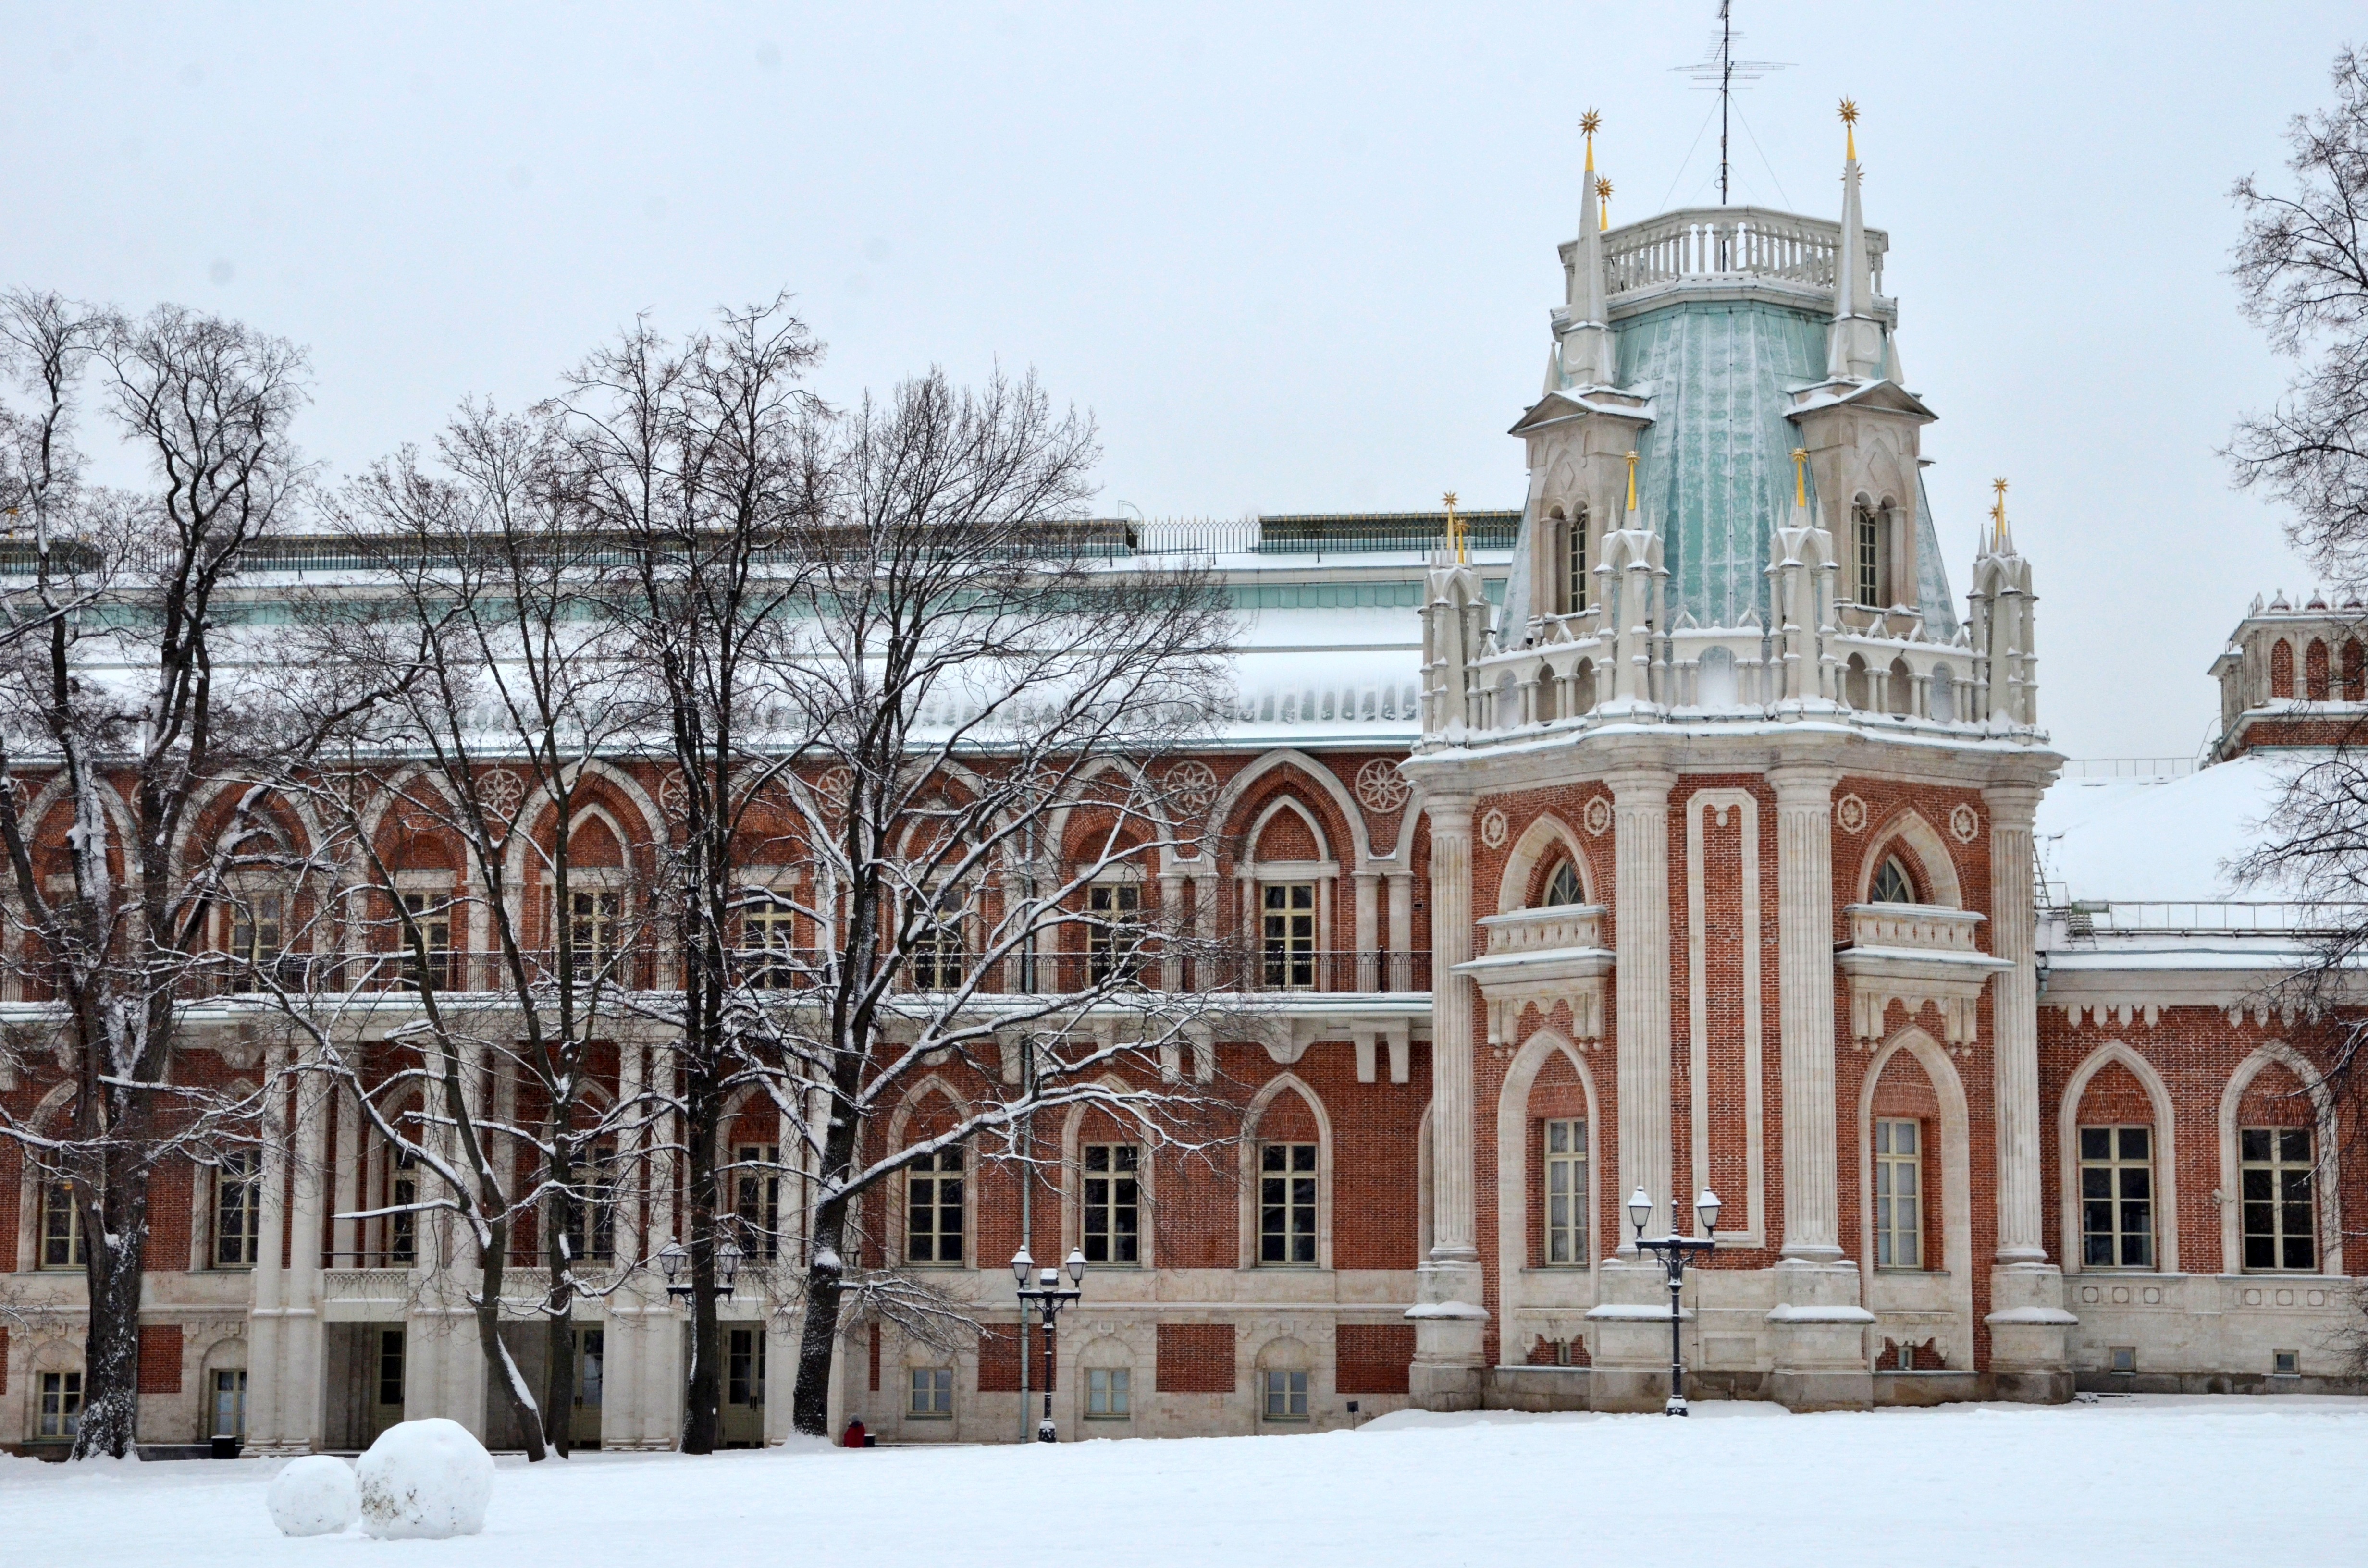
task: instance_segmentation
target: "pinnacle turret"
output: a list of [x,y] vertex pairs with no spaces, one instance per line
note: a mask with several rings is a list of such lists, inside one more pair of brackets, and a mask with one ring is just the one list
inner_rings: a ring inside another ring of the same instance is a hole
[[1829,341],[1827,374],[1830,379],[1873,380],[1884,377],[1886,357],[1882,325],[1874,314],[1872,263],[1861,210],[1860,166],[1855,153],[1854,129],[1858,109],[1853,101],[1844,98],[1839,113],[1847,128],[1843,210],[1836,262],[1836,303]]

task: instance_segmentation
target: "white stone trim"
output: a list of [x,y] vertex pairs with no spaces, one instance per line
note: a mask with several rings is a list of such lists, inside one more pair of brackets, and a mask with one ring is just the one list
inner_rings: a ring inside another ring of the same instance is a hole
[[[2223,1253],[2220,1272],[2230,1275],[2244,1274],[2238,1116],[2243,1093],[2262,1070],[2274,1062],[2291,1070],[2311,1097],[2315,1115],[2314,1154],[2322,1171],[2336,1170],[2334,1104],[2331,1092],[2315,1067],[2289,1044],[2273,1040],[2261,1044],[2235,1070],[2222,1094],[2217,1115],[2221,1180],[2214,1195],[2220,1210]],[[2328,1180],[2315,1171],[2320,1276],[2341,1277],[2340,1181]]]
[[1964,1087],[1950,1054],[1917,1026],[1904,1028],[1875,1054],[1861,1085],[1856,1128],[1861,1282],[1861,1300],[1878,1308],[1883,1292],[1873,1261],[1873,1103],[1884,1071],[1894,1056],[1904,1051],[1915,1058],[1933,1089],[1941,1110],[1941,1261],[1947,1278],[1946,1294],[1960,1330],[1946,1336],[1943,1355],[1951,1369],[1971,1369],[1974,1324],[1969,1111]]
[[1761,980],[1762,926],[1759,801],[1748,790],[1715,788],[1692,794],[1686,806],[1691,1176],[1696,1193],[1711,1187],[1709,1064],[1705,841],[1710,821],[1723,827],[1729,811],[1737,812],[1742,874],[1741,900],[1743,1022],[1747,1184],[1743,1224],[1736,1229],[1731,1244],[1758,1248],[1765,1245],[1763,998]]
[[2081,1100],[2090,1082],[2108,1063],[2118,1062],[2129,1070],[2146,1091],[2154,1113],[2155,1273],[2180,1273],[2179,1248],[2177,1141],[2172,1101],[2164,1080],[2151,1063],[2124,1042],[2111,1040],[2096,1048],[2079,1065],[2067,1081],[2059,1103],[2058,1132],[2060,1255],[2065,1274],[2082,1272],[2078,1137]]

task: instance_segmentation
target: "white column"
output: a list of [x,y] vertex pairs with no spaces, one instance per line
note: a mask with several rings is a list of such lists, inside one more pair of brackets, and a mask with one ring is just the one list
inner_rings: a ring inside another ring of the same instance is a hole
[[1433,1263],[1476,1260],[1473,1157],[1474,1089],[1473,1010],[1470,980],[1453,971],[1471,958],[1470,801],[1434,800],[1429,803],[1432,924],[1434,954],[1432,1076],[1433,1198]]
[[1380,872],[1361,869],[1354,873],[1354,933],[1352,945],[1357,957],[1354,962],[1362,973],[1352,977],[1352,983],[1360,990],[1381,991],[1388,989],[1386,975],[1381,972],[1373,955],[1381,945],[1378,913]]
[[281,1439],[291,1448],[317,1449],[323,1439],[322,1338],[323,1233],[336,1174],[328,1160],[328,1131],[335,1096],[326,1077],[309,1075],[298,1079],[290,1261],[282,1284],[279,1360],[281,1391],[278,1404]]
[[1454,971],[1472,956],[1471,801],[1434,797],[1429,803],[1433,948],[1432,1142],[1432,1248],[1417,1274],[1417,1344],[1409,1387],[1415,1404],[1432,1409],[1475,1408],[1481,1397],[1487,1314],[1481,1303],[1484,1286],[1476,1248],[1474,1157],[1474,1017],[1470,978]]
[[284,1380],[280,1358],[284,1279],[280,1239],[288,1210],[286,1188],[290,1175],[287,1121],[283,1110],[288,1051],[277,1044],[269,1049],[265,1064],[267,1093],[260,1178],[257,1260],[252,1276],[249,1350],[248,1449],[258,1453],[290,1452],[280,1418]]
[[1777,794],[1781,1073],[1782,1110],[1783,1257],[1824,1263],[1839,1259],[1835,1051],[1831,800],[1838,771],[1822,766],[1794,765],[1772,768],[1769,776]]
[[2046,1261],[2042,1229],[2040,1114],[2038,1086],[2032,820],[2042,788],[2019,782],[1985,790],[1990,818],[1991,914],[1988,927],[1993,955],[2014,965],[1993,979],[1992,1040],[1998,1157],[1997,1206],[1998,1245],[1991,1278],[1989,1326],[1992,1397],[2060,1403],[2073,1395],[2068,1338],[2078,1319],[2066,1308],[2061,1267]]
[[[1655,1205],[1647,1233],[1667,1234],[1671,1223],[1671,1095],[1668,795],[1676,776],[1667,769],[1633,768],[1608,777],[1615,800],[1616,1045],[1620,1185],[1618,1199],[1624,1217],[1627,1195],[1642,1187]],[[1622,1252],[1634,1253],[1633,1229],[1623,1226]]]
[[2003,1264],[2044,1263],[2041,1186],[2041,1147],[2037,1050],[2032,819],[2041,790],[2027,787],[1993,788],[1984,794],[1991,814],[1991,915],[1988,927],[1993,955],[2013,964],[1992,982],[1998,1176],[1998,1261]]

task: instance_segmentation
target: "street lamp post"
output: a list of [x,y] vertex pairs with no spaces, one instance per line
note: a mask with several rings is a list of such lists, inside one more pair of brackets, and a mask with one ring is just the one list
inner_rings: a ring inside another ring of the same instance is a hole
[[[693,1281],[681,1277],[692,1256],[679,1241],[670,1241],[656,1255],[669,1297],[689,1298],[696,1292]],[[721,1242],[715,1252],[719,1295],[728,1299],[733,1296],[737,1274],[744,1255],[737,1244],[727,1238]]]
[[[1050,1444],[1058,1440],[1053,1412],[1055,1331],[1055,1320],[1059,1311],[1081,1299],[1082,1278],[1087,1265],[1080,1250],[1074,1249],[1064,1263],[1072,1284],[1063,1288],[1060,1268],[1043,1267],[1033,1289],[1029,1283],[1035,1263],[1024,1245],[1012,1256],[1011,1267],[1018,1288],[1017,1294],[1023,1304],[1022,1331],[1024,1336],[1025,1303],[1033,1302],[1042,1315],[1044,1376],[1043,1415],[1037,1432],[1038,1441]],[[1024,1337],[1019,1351],[1025,1356]]]
[[1674,1213],[1670,1235],[1648,1239],[1642,1233],[1651,1215],[1652,1199],[1641,1186],[1634,1192],[1628,1205],[1639,1248],[1656,1254],[1667,1270],[1670,1309],[1671,1353],[1671,1385],[1664,1415],[1686,1417],[1690,1413],[1683,1392],[1680,1300],[1687,1257],[1695,1253],[1706,1255],[1715,1249],[1715,1223],[1722,1204],[1714,1193],[1706,1188],[1697,1197],[1697,1211],[1704,1234],[1700,1237],[1681,1237],[1675,1233]]

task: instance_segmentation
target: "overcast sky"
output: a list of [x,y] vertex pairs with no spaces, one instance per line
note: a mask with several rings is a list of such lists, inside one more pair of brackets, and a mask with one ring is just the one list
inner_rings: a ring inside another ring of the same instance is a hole
[[[233,313],[311,347],[318,381],[301,439],[336,475],[433,430],[463,395],[530,403],[562,366],[642,310],[670,329],[786,287],[831,351],[816,387],[839,401],[938,363],[961,379],[1029,366],[1101,423],[1105,508],[1123,499],[1154,517],[1431,506],[1452,486],[1472,504],[1518,505],[1521,450],[1503,431],[1538,391],[1559,276],[1554,245],[1576,231],[1580,111],[1599,106],[1615,223],[1717,198],[1715,102],[1683,73],[1712,38],[1715,0],[1664,5],[675,7],[410,3],[400,6],[6,6],[12,69],[0,106],[9,256],[0,278],[138,307],[166,299]],[[1941,416],[1924,435],[1941,538],[1960,596],[1993,474],[2009,476],[2017,540],[2038,574],[2044,717],[2075,756],[2192,754],[2216,711],[2205,668],[2255,592],[2307,585],[2263,502],[2232,493],[2215,451],[2237,411],[2274,398],[2287,371],[2237,316],[2225,267],[2237,222],[2225,192],[2244,171],[2280,172],[2286,119],[2328,99],[2328,62],[2363,13],[2354,5],[1736,4],[1743,57],[1790,62],[1737,97],[1735,199],[1838,213],[1841,94],[1859,101],[1868,222],[1887,229],[1907,381]]]

